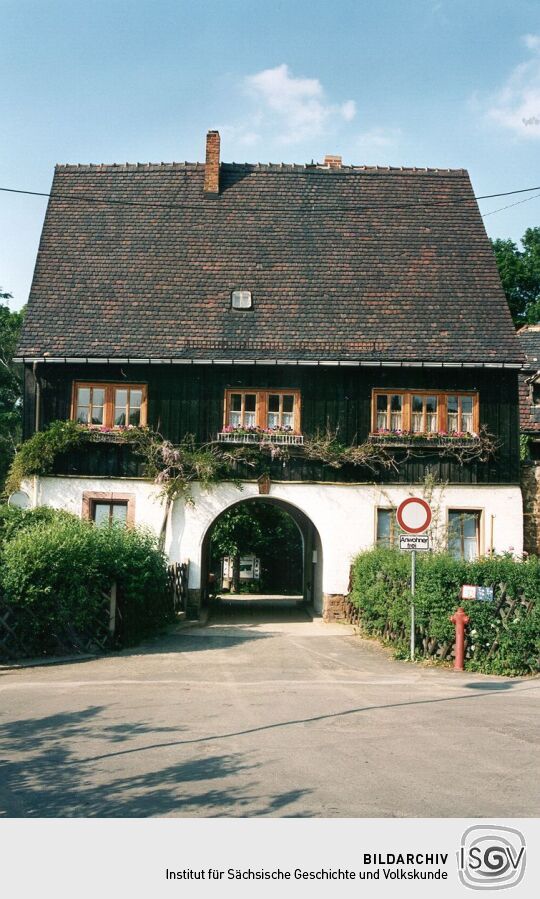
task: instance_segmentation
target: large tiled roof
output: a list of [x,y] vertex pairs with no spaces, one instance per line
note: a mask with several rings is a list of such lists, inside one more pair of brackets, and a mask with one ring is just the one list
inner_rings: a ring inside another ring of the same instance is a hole
[[[209,360],[322,360],[481,363],[518,363],[522,359],[493,258],[467,173],[463,170],[222,164],[219,197],[203,195],[204,164],[57,165],[47,211],[19,356],[31,357],[113,357]],[[254,307],[249,313],[230,310],[230,293],[235,287],[252,290]]]
[[517,332],[520,344],[525,354],[525,360],[524,371],[520,373],[519,384],[520,414],[520,425],[522,430],[540,433],[540,410],[532,404],[532,384],[531,380],[540,370],[540,325],[524,327]]

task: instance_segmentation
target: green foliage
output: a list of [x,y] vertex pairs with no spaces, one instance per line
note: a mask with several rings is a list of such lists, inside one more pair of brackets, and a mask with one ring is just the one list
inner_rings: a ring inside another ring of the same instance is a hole
[[[129,645],[164,624],[171,617],[167,585],[167,564],[164,556],[157,548],[154,537],[142,531],[120,527],[102,528],[68,515],[44,514],[45,510],[36,510],[41,514],[23,513],[18,528],[14,516],[8,524],[14,528],[11,539],[5,541],[1,551],[0,586],[7,602],[17,607],[21,614],[21,636],[26,646],[33,646],[36,653],[56,652],[60,642],[74,634],[84,637],[96,633],[96,619],[103,621],[103,597],[116,581],[123,612],[121,642]],[[12,518],[9,512],[3,520]]]
[[131,438],[136,452],[145,459],[147,473],[155,478],[155,482],[162,487],[162,492],[172,501],[181,497],[192,503],[191,486],[197,481],[205,490],[222,480],[237,479],[237,466],[242,463],[252,466],[250,451],[240,448],[226,450],[213,443],[198,446],[193,435],[186,435],[181,443],[176,446],[149,429],[140,429],[139,437]]
[[[259,445],[232,447],[211,443],[198,445],[193,435],[185,435],[180,444],[174,445],[150,428],[98,429],[89,428],[72,421],[54,421],[46,430],[35,434],[20,447],[10,467],[6,485],[7,494],[18,490],[22,480],[29,476],[50,474],[59,455],[85,443],[101,442],[128,443],[142,460],[146,476],[154,479],[170,503],[181,497],[187,502],[192,502],[191,487],[196,482],[205,490],[224,480],[234,481],[240,487],[242,478],[264,458],[287,460],[290,456],[290,448],[263,440]],[[346,446],[339,442],[336,432],[327,430],[306,438],[300,451],[305,458],[317,461],[336,469],[346,466],[366,467],[374,471],[384,468],[398,470],[404,459],[398,460],[394,451],[382,441],[369,439],[362,443]],[[461,445],[456,441],[448,441],[438,449],[442,456],[456,458],[461,464],[472,461],[485,461],[495,453],[498,442],[482,428],[479,435]],[[415,454],[412,446],[398,452],[410,459]]]
[[540,321],[540,227],[527,229],[522,239],[523,250],[519,250],[514,241],[501,239],[493,240],[492,243],[502,283],[513,319],[516,325],[533,324]]
[[530,435],[521,433],[519,438],[520,444],[520,462],[526,462],[530,457],[530,446],[531,440]]
[[[540,657],[540,560],[534,557],[522,562],[506,556],[479,559],[471,562],[457,560],[445,554],[417,555],[415,614],[420,646],[453,643],[454,629],[449,617],[461,603],[470,617],[468,632],[470,659],[466,662],[469,669],[492,673],[512,675],[537,671]],[[410,557],[393,549],[381,548],[360,554],[353,563],[351,601],[359,609],[364,630],[369,634],[390,639],[400,649],[409,631],[410,611]],[[494,587],[495,602],[461,601],[461,586],[466,583]],[[504,606],[499,606],[503,587],[509,598],[519,600],[510,616],[505,617]],[[526,607],[527,602],[533,603],[529,612]]]
[[26,511],[3,504],[0,508],[0,554],[4,545],[18,533],[32,528],[38,524],[45,524],[73,520],[75,516],[67,512],[49,507],[39,507]]
[[87,437],[88,429],[72,421],[54,421],[46,431],[37,432],[21,445],[11,465],[6,482],[5,492],[9,494],[19,489],[22,479],[34,475],[46,475],[52,471],[54,462],[58,455],[80,445]]
[[213,444],[198,446],[192,435],[186,435],[180,446],[175,446],[150,428],[127,428],[123,430],[93,429],[72,421],[53,421],[47,429],[36,433],[20,446],[11,464],[6,482],[5,491],[7,495],[19,489],[22,480],[33,475],[46,475],[51,473],[58,456],[86,443],[104,442],[127,443],[133,447],[133,451],[143,459],[146,475],[154,479],[170,501],[181,497],[191,502],[191,486],[196,480],[205,489],[222,480],[238,479],[238,465],[253,467],[253,450],[249,448],[223,449]]
[[5,302],[11,298],[10,294],[0,292],[0,492],[16,446],[21,436],[22,406],[22,366],[11,363],[17,345],[23,320],[23,311],[11,311]]
[[299,531],[290,515],[278,507],[264,501],[250,500],[234,506],[223,514],[214,525],[211,538],[211,567],[217,571],[223,556],[237,557],[244,554],[253,553],[261,559],[261,582],[256,585],[258,589],[273,591],[285,590],[288,592],[301,589],[302,556],[302,546]]

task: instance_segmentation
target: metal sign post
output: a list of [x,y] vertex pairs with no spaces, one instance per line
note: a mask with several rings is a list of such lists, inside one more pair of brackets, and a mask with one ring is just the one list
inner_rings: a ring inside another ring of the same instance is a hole
[[414,662],[415,654],[415,608],[416,556],[417,550],[425,551],[429,550],[429,539],[427,535],[421,536],[428,528],[432,519],[432,514],[429,504],[421,498],[409,497],[400,504],[396,512],[396,517],[399,527],[406,533],[400,536],[400,549],[411,551],[411,595],[410,618],[410,659]]
[[411,605],[410,614],[411,622],[410,647],[411,661],[414,661],[415,655],[415,605],[414,601],[415,591],[416,567],[416,551],[414,548],[411,553]]

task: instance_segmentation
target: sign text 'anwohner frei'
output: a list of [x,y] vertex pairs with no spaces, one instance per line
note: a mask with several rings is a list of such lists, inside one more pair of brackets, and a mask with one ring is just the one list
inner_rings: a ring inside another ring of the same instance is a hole
[[419,551],[429,551],[429,537],[426,535],[400,535],[400,550],[410,551],[414,550]]

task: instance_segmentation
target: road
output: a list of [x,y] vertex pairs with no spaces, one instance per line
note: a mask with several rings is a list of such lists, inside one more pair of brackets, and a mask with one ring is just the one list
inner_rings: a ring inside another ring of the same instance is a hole
[[393,661],[384,648],[356,636],[350,627],[308,621],[303,611],[288,603],[288,609],[218,616],[208,626],[174,631],[136,649],[90,661],[0,672],[0,817],[112,816],[473,817],[539,816],[540,810],[538,679],[494,678]]

